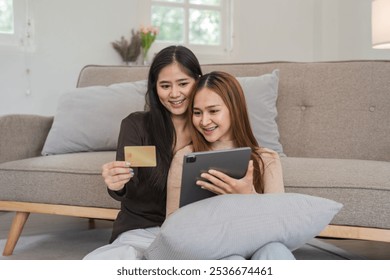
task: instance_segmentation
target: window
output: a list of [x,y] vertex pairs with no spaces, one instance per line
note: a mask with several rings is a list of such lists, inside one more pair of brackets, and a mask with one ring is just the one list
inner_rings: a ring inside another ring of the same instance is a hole
[[34,46],[33,41],[33,28],[32,21],[31,12],[29,8],[29,0],[22,1],[22,0],[14,1],[16,0],[0,0],[0,47],[5,48],[11,47],[12,49],[17,48],[24,51],[32,51]]
[[0,34],[13,34],[14,32],[14,18],[13,5],[13,1],[11,0],[0,0]]
[[160,32],[156,40],[157,44],[165,45],[176,44],[181,44],[187,46],[197,53],[208,54],[220,54],[228,52],[231,46],[231,14],[231,0],[151,0],[150,11],[150,21],[152,25],[158,27]]

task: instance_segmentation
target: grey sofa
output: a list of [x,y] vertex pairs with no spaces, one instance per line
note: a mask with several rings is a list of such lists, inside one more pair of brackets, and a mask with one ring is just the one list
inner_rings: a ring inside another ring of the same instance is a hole
[[[253,76],[269,73],[276,69],[280,69],[279,93],[277,103],[280,140],[286,157],[282,157],[282,162],[286,191],[306,194],[328,198],[343,203],[344,207],[320,235],[330,237],[374,240],[390,242],[390,61],[340,61],[315,63],[279,62],[236,64],[203,65],[203,71],[222,70],[237,76]],[[52,116],[9,115],[0,117],[0,211],[12,211],[16,213],[3,254],[11,255],[30,213],[43,213],[102,219],[115,219],[120,205],[107,195],[106,188],[100,174],[102,164],[115,158],[115,151],[84,152],[46,156],[41,156],[41,151],[53,121]],[[140,80],[147,78],[148,67],[102,66],[89,65],[83,68],[80,74],[77,87],[84,87]]]

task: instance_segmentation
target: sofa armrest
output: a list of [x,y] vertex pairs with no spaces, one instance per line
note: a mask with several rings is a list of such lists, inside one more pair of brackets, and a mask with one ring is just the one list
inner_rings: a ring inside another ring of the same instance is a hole
[[53,122],[54,117],[50,116],[26,115],[16,114],[18,115],[10,115],[0,116],[0,129],[1,133],[0,142],[0,163],[15,160],[38,156],[40,155],[44,144]]

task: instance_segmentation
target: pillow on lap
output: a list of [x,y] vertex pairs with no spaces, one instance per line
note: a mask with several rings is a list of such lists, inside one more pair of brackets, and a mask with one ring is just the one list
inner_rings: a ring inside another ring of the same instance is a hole
[[239,194],[221,195],[195,202],[179,209],[167,218],[163,224],[160,232],[154,241],[145,252],[145,258],[152,259],[219,259],[232,255],[240,255],[249,259],[257,249],[271,242],[281,242],[292,251],[300,247],[320,233],[329,223],[342,207],[340,203],[323,198],[301,194],[289,193],[277,193],[279,194],[245,195]]

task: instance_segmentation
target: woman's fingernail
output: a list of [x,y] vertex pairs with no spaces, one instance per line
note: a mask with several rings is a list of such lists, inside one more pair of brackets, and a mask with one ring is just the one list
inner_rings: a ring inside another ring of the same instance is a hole
[[125,162],[126,167],[130,167],[131,165],[131,163],[129,162]]

